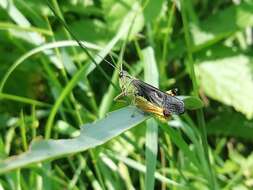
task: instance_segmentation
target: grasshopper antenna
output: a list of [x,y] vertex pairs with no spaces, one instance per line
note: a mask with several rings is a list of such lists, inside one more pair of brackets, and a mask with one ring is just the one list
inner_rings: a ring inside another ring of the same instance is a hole
[[[99,70],[110,83],[117,91],[118,88],[110,79],[109,77],[101,67],[95,60],[92,56],[88,50],[88,49],[74,34],[70,29],[64,20],[60,18],[60,16],[56,13],[54,9],[48,0],[47,0],[47,4],[48,6],[51,10],[56,18],[58,19],[68,32],[74,39],[78,44],[91,60]],[[114,65],[99,55],[97,55],[101,58],[111,66],[114,68],[117,68]]]
[[[104,58],[102,59],[112,67],[115,69],[117,69],[119,72],[119,68],[118,68],[113,64]],[[101,58],[102,58],[99,54],[97,55]],[[110,54],[110,56],[111,56],[111,55]]]

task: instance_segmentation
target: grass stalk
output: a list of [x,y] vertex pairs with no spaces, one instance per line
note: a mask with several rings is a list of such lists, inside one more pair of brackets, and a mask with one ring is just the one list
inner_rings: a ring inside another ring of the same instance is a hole
[[169,13],[168,16],[168,20],[166,32],[164,35],[163,45],[162,54],[162,62],[160,64],[160,69],[159,67],[160,75],[167,78],[166,75],[166,71],[165,73],[166,68],[165,68],[167,64],[166,65],[168,53],[168,47],[171,41],[171,38],[170,38],[172,31],[172,26],[175,10],[175,3],[173,2]]
[[[193,92],[194,96],[199,97],[198,92],[198,88],[196,76],[194,67],[194,63],[192,49],[193,46],[191,41],[189,25],[187,17],[185,5],[186,5],[185,0],[181,0],[181,11],[183,22],[184,37],[185,37],[187,52],[188,62],[188,66],[190,73],[189,72],[192,81],[193,87]],[[213,172],[214,172],[211,166],[210,160],[208,152],[208,146],[206,129],[205,125],[205,121],[203,111],[202,109],[198,110],[197,111],[197,118],[198,124],[200,128],[203,146],[205,156],[209,170],[207,174],[209,179],[210,188],[213,189],[217,189],[217,185],[215,177]]]
[[[150,119],[146,121],[146,143],[145,148],[146,148],[145,152],[146,160],[146,167],[147,167],[145,179],[145,189],[151,190],[154,189],[155,185],[155,174],[157,161],[158,147],[158,125],[155,119],[154,118],[150,118]],[[159,86],[159,77],[155,56],[154,50],[152,47],[148,47],[142,51],[144,68],[144,80],[150,84],[151,84],[157,87]]]
[[28,145],[26,135],[26,126],[24,117],[23,110],[21,110],[20,117],[20,126],[19,124],[20,128],[22,143],[24,151],[27,151],[28,149]]
[[19,102],[27,104],[35,105],[39,107],[51,107],[51,105],[50,104],[39,101],[32,99],[28,98],[15,95],[5,93],[1,93],[0,91],[0,100],[3,99],[10,100],[12,101]]
[[[69,98],[71,102],[73,105],[75,112],[75,118],[79,126],[81,126],[83,123],[81,116],[79,112],[77,102],[72,92],[70,94],[70,98]],[[58,58],[61,62],[61,63],[63,66],[61,70],[60,68],[60,72],[64,79],[64,82],[67,83],[68,83],[69,80],[67,76],[67,72],[66,71],[63,63],[64,61],[62,56],[58,48],[55,48],[55,53]],[[56,10],[58,15],[62,16],[62,15],[60,11],[59,7],[56,0],[53,0],[55,6],[54,6]],[[47,19],[48,26],[50,31],[52,31],[51,25],[50,24],[48,20]],[[53,40],[54,42],[55,40],[54,35],[52,36]]]

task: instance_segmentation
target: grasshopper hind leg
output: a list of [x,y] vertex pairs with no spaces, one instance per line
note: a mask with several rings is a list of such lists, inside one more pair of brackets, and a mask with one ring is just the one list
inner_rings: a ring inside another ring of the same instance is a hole
[[142,110],[138,108],[138,107],[136,104],[136,97],[135,95],[132,101],[132,105],[134,105],[137,106],[137,107],[133,112],[131,115],[132,118],[136,116],[134,115],[137,113],[145,114],[146,113]]

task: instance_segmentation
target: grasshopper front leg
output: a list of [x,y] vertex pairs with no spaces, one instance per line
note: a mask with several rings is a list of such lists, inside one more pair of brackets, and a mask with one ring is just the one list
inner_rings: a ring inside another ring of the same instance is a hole
[[127,95],[126,91],[122,91],[121,93],[117,95],[114,99],[114,101],[118,101],[117,100],[122,98],[123,97],[127,96]]
[[128,90],[130,86],[131,85],[133,80],[132,80],[126,85],[127,84],[123,85],[122,90],[122,92],[115,97],[114,100],[115,101],[116,101],[121,98],[130,95],[128,94],[132,94],[128,92]]

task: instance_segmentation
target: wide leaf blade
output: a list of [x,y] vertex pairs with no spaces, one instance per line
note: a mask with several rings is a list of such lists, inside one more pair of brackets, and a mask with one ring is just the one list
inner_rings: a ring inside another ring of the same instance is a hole
[[252,74],[251,57],[244,55],[239,55],[237,56],[233,56],[221,59],[207,61],[203,61],[197,68],[200,79],[200,84],[205,93],[212,98],[221,102],[227,105],[233,106],[236,110],[246,115],[247,118],[249,119],[253,118],[253,102],[251,101],[253,98],[253,83]]
[[94,123],[84,125],[81,128],[80,136],[72,139],[50,140],[38,140],[33,142],[30,148],[30,150],[22,154],[8,159],[0,163],[0,174],[10,170],[23,167],[33,163],[35,163],[50,159],[54,159],[62,156],[71,154],[86,150],[102,144],[144,121],[144,120],[148,118],[141,113],[137,111],[135,107],[129,106],[113,112],[104,118]]

